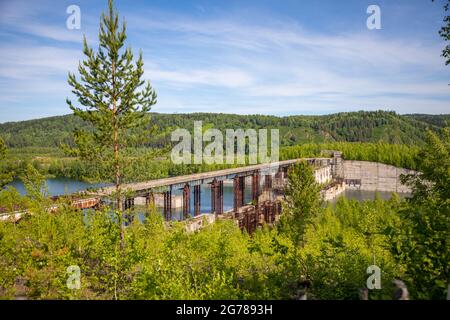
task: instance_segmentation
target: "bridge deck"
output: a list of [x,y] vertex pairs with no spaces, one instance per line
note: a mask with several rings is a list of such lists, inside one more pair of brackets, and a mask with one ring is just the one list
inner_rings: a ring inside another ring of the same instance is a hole
[[[231,178],[230,176],[242,174],[254,171],[263,171],[288,165],[305,160],[303,161],[331,160],[331,158],[303,158],[299,159],[287,160],[278,162],[261,164],[247,166],[220,170],[200,173],[188,175],[172,177],[160,179],[137,183],[131,183],[122,185],[122,190],[127,190],[136,192],[160,188],[170,186],[181,186],[187,183],[197,182],[200,183],[206,183],[215,178]],[[115,187],[113,186],[101,188],[90,194],[100,196],[105,196],[110,195],[115,192]]]

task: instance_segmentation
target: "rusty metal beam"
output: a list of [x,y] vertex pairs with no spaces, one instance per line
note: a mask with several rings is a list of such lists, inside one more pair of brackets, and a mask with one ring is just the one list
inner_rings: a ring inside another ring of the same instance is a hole
[[190,188],[189,184],[186,184],[183,189],[183,216],[185,220],[189,215],[190,213]]

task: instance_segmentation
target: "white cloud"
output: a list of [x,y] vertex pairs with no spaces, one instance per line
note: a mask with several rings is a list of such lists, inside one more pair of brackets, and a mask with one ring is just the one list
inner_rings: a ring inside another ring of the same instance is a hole
[[67,75],[67,71],[75,71],[77,67],[81,54],[80,50],[69,49],[47,46],[27,46],[18,45],[14,46],[4,46],[0,48],[0,55],[2,59],[0,62],[0,75],[5,78],[18,79],[26,79],[35,80],[48,76],[56,76]]
[[[384,108],[406,113],[413,112],[441,113],[449,111],[450,91],[448,73],[440,56],[441,44],[417,38],[400,38],[380,32],[340,33],[327,34],[305,29],[295,22],[266,17],[244,21],[230,14],[217,18],[194,18],[158,11],[127,14],[128,30],[133,48],[144,47],[145,76],[153,82],[160,98],[153,111],[256,113],[284,114],[333,112],[351,110]],[[0,49],[0,108],[7,103],[23,103],[29,99],[44,107],[48,98],[63,102],[70,89],[66,82],[67,71],[76,72],[77,65],[82,56],[81,45],[73,46],[81,41],[81,33],[51,24],[45,24],[34,18],[33,13],[25,10],[22,14],[10,10],[0,15],[4,23],[14,26],[20,31],[36,37],[39,43],[50,43],[45,46],[22,41],[2,45]],[[95,40],[98,21],[84,15],[83,21],[90,45]],[[25,18],[28,24],[21,24]]]

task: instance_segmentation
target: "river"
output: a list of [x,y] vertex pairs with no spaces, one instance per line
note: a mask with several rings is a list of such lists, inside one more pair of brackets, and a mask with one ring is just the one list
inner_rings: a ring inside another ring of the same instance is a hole
[[[85,189],[99,187],[106,184],[93,184],[72,179],[66,178],[52,178],[50,179],[46,179],[46,183],[48,190],[50,196],[57,196],[74,193],[80,191],[87,190]],[[23,182],[20,180],[15,180],[7,185],[16,188],[21,195],[25,195],[26,191]]]
[[[382,200],[388,200],[392,197],[392,192],[378,191],[370,191],[356,190],[352,190],[346,189],[342,194],[335,198],[331,200],[328,201],[335,204],[337,200],[340,196],[344,196],[348,199],[353,199],[359,201],[374,200],[377,193],[378,193]],[[401,199],[405,198],[410,197],[411,193],[397,193]]]

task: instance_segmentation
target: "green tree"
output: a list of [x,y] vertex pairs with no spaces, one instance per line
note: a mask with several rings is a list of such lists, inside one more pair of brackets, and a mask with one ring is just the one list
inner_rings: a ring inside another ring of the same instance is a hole
[[40,202],[44,200],[45,198],[49,196],[46,188],[45,181],[45,176],[40,173],[32,164],[28,164],[25,172],[21,179],[23,182],[27,193],[27,197],[34,201]]
[[280,230],[289,234],[291,238],[296,245],[302,245],[306,227],[311,222],[313,217],[319,212],[321,200],[320,193],[321,186],[315,180],[313,167],[303,161],[289,168],[288,177],[288,182],[286,188],[286,200],[283,205],[283,214],[280,223]]
[[[119,217],[122,221],[122,177],[126,164],[124,154],[130,140],[132,130],[145,125],[149,121],[148,113],[152,105],[156,104],[156,93],[148,82],[142,80],[144,71],[143,67],[142,52],[135,63],[131,48],[123,49],[126,38],[126,31],[125,22],[119,30],[118,14],[113,7],[113,1],[109,0],[109,14],[102,14],[100,25],[98,53],[87,45],[86,37],[84,40],[84,53],[87,59],[79,64],[80,81],[77,80],[74,74],[69,73],[68,82],[73,88],[72,92],[77,96],[79,103],[86,108],[76,108],[68,98],[67,102],[74,114],[92,125],[92,131],[80,130],[75,132],[75,142],[77,146],[75,154],[97,165],[101,175],[106,177],[115,184],[115,198]],[[121,221],[121,238],[123,243],[123,225]]]
[[358,299],[358,293],[366,284],[368,276],[367,267],[374,264],[381,268],[382,272],[381,281],[381,290],[370,290],[368,299],[390,299],[392,292],[391,280],[395,277],[403,277],[404,267],[396,261],[393,254],[390,250],[390,237],[384,233],[384,229],[395,229],[399,227],[398,208],[401,204],[399,198],[394,196],[391,200],[385,201],[379,199],[361,202],[340,197],[335,204],[329,204],[320,215],[315,217],[313,223],[308,226],[305,233],[306,243],[300,252],[300,256],[308,279],[312,281],[311,297],[315,299]]
[[[0,167],[0,188],[1,188],[10,182],[11,182],[14,174],[11,172],[2,172],[2,167]],[[6,156],[7,150],[6,146],[2,138],[0,138],[0,161],[2,161],[4,160]]]
[[442,138],[428,131],[428,143],[420,154],[419,174],[402,176],[402,181],[411,187],[413,191],[413,196],[407,208],[402,211],[404,222],[404,234],[399,234],[397,242],[393,249],[407,265],[407,272],[413,288],[412,295],[418,298],[444,299],[449,283],[449,266],[450,256],[449,252],[450,226],[450,128],[445,128]]

